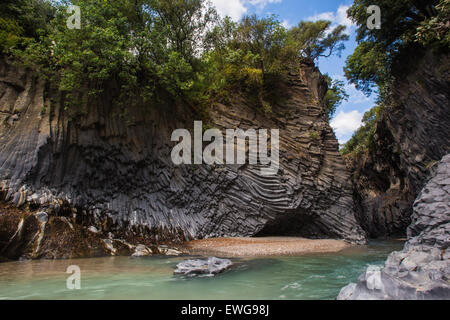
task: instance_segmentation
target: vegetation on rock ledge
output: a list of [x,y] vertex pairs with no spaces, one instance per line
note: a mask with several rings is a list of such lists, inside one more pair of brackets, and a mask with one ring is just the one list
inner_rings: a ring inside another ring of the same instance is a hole
[[382,12],[382,29],[369,29],[366,22],[370,15],[367,11],[367,7],[374,3],[369,0],[355,0],[348,12],[349,17],[358,25],[357,36],[358,45],[353,54],[348,58],[344,69],[347,79],[368,96],[375,90],[379,95],[376,107],[367,113],[364,117],[362,126],[342,149],[343,154],[358,152],[369,149],[373,142],[376,124],[382,113],[382,109],[395,103],[390,98],[392,84],[400,76],[405,76],[407,70],[411,70],[410,64],[427,48],[435,50],[448,50],[450,46],[450,24],[448,20],[450,12],[450,0],[384,0],[376,1]]
[[[303,22],[290,30],[286,30],[274,15],[260,19],[256,16],[246,16],[238,23],[228,18],[220,19],[211,4],[204,0],[80,0],[51,2],[46,0],[16,1],[7,0],[2,6],[0,34],[0,50],[2,54],[13,55],[27,65],[35,68],[51,80],[52,84],[68,98],[66,107],[70,108],[95,98],[107,91],[111,92],[119,105],[157,105],[171,101],[182,101],[193,106],[206,106],[212,102],[225,98],[229,90],[235,87],[256,95],[259,107],[267,111],[269,104],[263,100],[263,91],[281,76],[293,62],[305,59],[313,61],[319,57],[339,54],[344,48],[343,41],[348,39],[343,25],[330,30],[331,21]],[[81,29],[71,29],[65,24],[71,13],[66,10],[72,4],[81,7]],[[342,88],[331,82],[330,94],[327,98],[328,112],[332,113],[336,104],[341,101]]]

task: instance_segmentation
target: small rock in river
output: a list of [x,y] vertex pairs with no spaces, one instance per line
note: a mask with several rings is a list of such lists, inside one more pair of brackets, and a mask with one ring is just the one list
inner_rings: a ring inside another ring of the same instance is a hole
[[220,259],[213,257],[206,259],[187,260],[178,264],[176,269],[174,272],[175,275],[215,275],[225,271],[232,266],[232,262],[227,259]]
[[158,251],[161,255],[172,256],[178,256],[182,254],[182,252],[174,248],[170,248],[164,245],[161,245],[157,247]]
[[146,246],[141,244],[141,245],[136,246],[135,252],[132,255],[132,257],[141,257],[148,256],[152,255],[152,251],[147,247]]

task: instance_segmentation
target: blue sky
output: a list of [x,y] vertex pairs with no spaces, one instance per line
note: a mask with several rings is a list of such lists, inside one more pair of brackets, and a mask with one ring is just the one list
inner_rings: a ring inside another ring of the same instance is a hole
[[331,123],[335,131],[340,143],[345,143],[352,135],[355,130],[361,125],[361,121],[363,114],[373,106],[376,96],[367,97],[347,82],[343,73],[343,69],[347,56],[351,54],[356,47],[355,34],[355,27],[346,16],[346,9],[354,2],[350,0],[240,0],[211,0],[221,15],[228,15],[237,20],[246,14],[251,14],[255,13],[261,16],[272,14],[278,15],[280,20],[288,27],[297,25],[299,21],[306,20],[317,20],[321,19],[330,20],[335,24],[343,24],[347,26],[347,31],[350,36],[350,40],[346,42],[346,49],[340,58],[336,56],[325,59],[321,59],[317,62],[322,73],[327,73],[333,78],[343,80],[347,83],[346,90],[350,97],[348,101],[343,103],[338,109],[334,118]]

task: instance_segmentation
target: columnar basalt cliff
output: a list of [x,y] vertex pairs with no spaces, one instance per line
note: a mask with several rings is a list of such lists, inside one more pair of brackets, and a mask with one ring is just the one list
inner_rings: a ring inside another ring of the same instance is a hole
[[[191,109],[181,104],[155,109],[128,107],[126,116],[115,110],[107,91],[100,103],[82,107],[77,113],[64,110],[62,97],[48,89],[48,84],[33,73],[13,66],[4,60],[0,65],[0,190],[4,201],[14,203],[17,207],[48,214],[47,220],[56,219],[71,230],[82,229],[77,235],[81,237],[87,228],[98,231],[95,237],[122,240],[135,245],[139,243],[154,244],[165,242],[175,243],[198,238],[228,236],[290,235],[344,239],[356,243],[364,243],[365,235],[355,219],[350,175],[338,151],[338,144],[321,105],[321,100],[326,90],[326,84],[316,67],[304,64],[281,81],[278,89],[282,94],[278,103],[273,104],[271,114],[260,111],[244,92],[234,92],[228,104],[215,104],[209,111],[210,125],[221,129],[280,128],[280,169],[277,175],[268,177],[262,176],[258,167],[250,165],[234,166],[174,166],[169,153],[175,144],[171,142],[171,133],[178,128],[192,128],[196,115]],[[34,249],[32,257],[40,257],[39,249],[49,245],[47,231],[50,225],[45,220],[41,226],[37,223],[34,229],[45,228],[39,237],[37,230],[33,240],[41,239],[38,250]],[[90,255],[84,248],[77,256]],[[67,252],[62,256],[74,256]]]
[[392,94],[391,98],[392,104],[386,107],[376,127],[373,149],[362,155],[347,157],[347,164],[354,173],[356,211],[361,224],[371,237],[390,236],[403,236],[411,220],[412,206],[418,194],[429,177],[431,167],[450,151],[450,55],[446,53],[433,53],[429,51],[425,53],[412,52],[407,70],[396,70],[395,80],[391,88]]
[[415,202],[412,223],[408,229],[408,240],[403,251],[391,254],[382,270],[370,269],[361,275],[356,284],[351,284],[343,289],[338,298],[344,300],[391,299],[403,300],[428,299],[450,299],[450,254],[449,250],[450,244],[450,154],[443,158],[442,162],[437,167],[435,176],[426,185]]

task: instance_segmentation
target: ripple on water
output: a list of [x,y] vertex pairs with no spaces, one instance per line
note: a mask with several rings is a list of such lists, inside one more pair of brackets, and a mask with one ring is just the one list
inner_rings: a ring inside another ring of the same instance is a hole
[[[276,257],[253,259],[233,259],[234,265],[231,270],[212,278],[194,278],[174,277],[172,273],[177,263],[185,259],[180,257],[168,258],[155,257],[137,258],[119,257],[91,259],[0,263],[0,299],[183,299],[215,299],[222,300],[247,299],[335,299],[341,288],[350,282],[354,282],[368,265],[382,265],[389,253],[402,247],[402,242],[375,242],[368,246],[349,249],[337,254],[319,254],[294,257]],[[66,290],[66,280],[69,275],[65,273],[68,265],[79,265],[81,270],[81,290]]]

